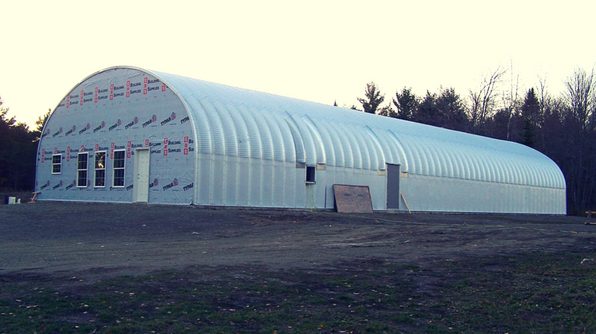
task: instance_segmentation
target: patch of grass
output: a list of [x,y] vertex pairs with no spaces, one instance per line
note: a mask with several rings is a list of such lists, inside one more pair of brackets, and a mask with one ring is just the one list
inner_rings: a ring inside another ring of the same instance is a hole
[[460,332],[596,332],[596,323],[593,316],[596,312],[596,265],[581,265],[582,254],[550,255],[534,255],[461,262],[439,262],[428,268],[373,260],[355,262],[324,270],[304,270],[270,271],[260,267],[192,268],[182,272],[166,271],[140,276],[123,276],[87,285],[65,284],[62,278],[21,280],[17,278],[0,280],[0,333],[87,333],[91,332],[120,333],[167,333],[190,332],[213,333],[244,332],[272,333],[333,332],[381,333],[410,332],[437,333]]
[[577,333],[592,332],[596,331],[596,321],[594,317],[596,313],[596,267],[592,265],[584,265],[580,264],[583,257],[578,253],[565,255],[534,255],[515,259],[496,271],[483,271],[483,262],[477,263],[479,270],[467,269],[472,274],[446,289],[444,299],[448,301],[447,307],[451,313],[456,315],[445,321],[441,321],[439,328],[450,327],[466,332],[486,331],[503,332],[531,332],[535,333],[556,332],[572,332]]

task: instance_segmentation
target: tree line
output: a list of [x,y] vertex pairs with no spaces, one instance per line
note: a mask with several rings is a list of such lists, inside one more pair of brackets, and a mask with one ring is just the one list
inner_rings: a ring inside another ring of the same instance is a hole
[[8,117],[9,108],[3,106],[3,102],[0,97],[0,191],[13,190],[31,190],[34,188],[37,145],[40,137],[43,124],[49,115],[49,112],[37,120],[35,129],[30,129],[26,124],[16,121],[15,117]]
[[556,97],[548,92],[545,81],[541,80],[538,85],[519,95],[518,84],[512,80],[508,89],[503,90],[499,89],[506,71],[498,69],[484,79],[479,89],[469,91],[466,97],[457,94],[453,88],[442,89],[437,93],[428,92],[423,96],[417,96],[408,86],[397,92],[384,105],[385,97],[373,82],[366,84],[363,97],[357,99],[362,108],[353,105],[352,109],[441,127],[520,143],[538,150],[549,157],[558,164],[564,175],[567,186],[567,209],[569,214],[581,215],[585,210],[596,209],[596,79],[593,71],[589,73],[580,69],[574,72],[565,83],[565,91]]
[[[434,93],[429,91],[423,96],[417,96],[411,88],[405,87],[386,100],[385,96],[373,82],[366,84],[364,96],[357,99],[361,108],[351,105],[352,109],[441,127],[520,143],[541,151],[557,163],[563,172],[567,186],[567,206],[569,214],[579,214],[596,207],[596,79],[593,71],[589,73],[580,69],[573,73],[565,83],[565,91],[557,96],[548,93],[545,81],[519,95],[518,83],[511,80],[509,89],[500,89],[506,71],[498,69],[483,80],[478,89],[469,91],[463,98],[452,88],[446,88]],[[17,122],[15,117],[8,117],[8,108],[3,107],[0,97],[0,190],[30,190],[34,188],[37,144],[49,112],[38,118],[34,129],[30,129],[26,124]]]

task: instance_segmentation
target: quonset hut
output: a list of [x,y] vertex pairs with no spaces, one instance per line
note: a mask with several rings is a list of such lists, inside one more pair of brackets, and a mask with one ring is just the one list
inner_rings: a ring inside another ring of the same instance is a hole
[[135,202],[229,206],[303,208],[334,208],[333,184],[364,185],[369,187],[374,210],[393,209],[419,211],[482,212],[565,214],[565,182],[559,167],[544,155],[523,145],[361,112],[226,86],[175,75],[119,66],[94,73],[73,88],[51,114],[43,131],[37,154],[36,187],[39,200],[115,202]]

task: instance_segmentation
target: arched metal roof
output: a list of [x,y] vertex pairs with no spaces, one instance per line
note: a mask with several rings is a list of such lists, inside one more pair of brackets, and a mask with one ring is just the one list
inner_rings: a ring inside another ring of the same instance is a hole
[[470,180],[564,189],[565,183],[562,173],[556,164],[540,152],[520,144],[465,133],[362,112],[232,87],[165,73],[147,71],[168,85],[181,99],[187,108],[195,127],[199,153],[291,162],[302,162],[308,164],[323,163],[330,166],[375,170],[384,169],[386,163],[402,164],[402,171],[414,174]]

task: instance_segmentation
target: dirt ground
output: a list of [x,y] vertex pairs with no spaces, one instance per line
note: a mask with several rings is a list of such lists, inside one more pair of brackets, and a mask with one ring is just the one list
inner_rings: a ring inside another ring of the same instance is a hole
[[394,262],[426,266],[438,261],[450,261],[470,257],[490,257],[526,253],[553,253],[577,250],[582,251],[596,251],[596,226],[584,225],[586,218],[557,216],[463,214],[394,214],[382,213],[351,215],[317,211],[253,210],[149,205],[63,203],[43,203],[0,206],[0,274],[19,272],[53,273],[68,272],[102,276],[146,272],[158,269],[179,269],[189,266],[261,265],[270,268],[308,268],[329,267],[338,262],[361,259],[386,259]]
[[318,211],[258,210],[148,205],[40,202],[35,204],[0,205],[0,333],[429,333],[567,333],[594,333],[596,324],[596,225],[585,225],[586,218],[557,216],[464,214],[396,214],[382,213],[350,215]]

